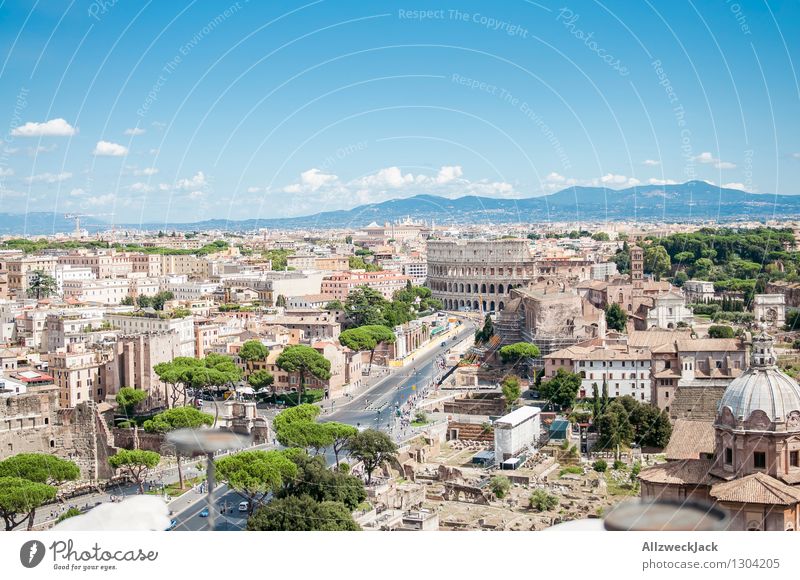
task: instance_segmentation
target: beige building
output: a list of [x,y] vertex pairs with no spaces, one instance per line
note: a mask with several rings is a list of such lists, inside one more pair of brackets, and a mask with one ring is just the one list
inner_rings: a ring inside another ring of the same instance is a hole
[[130,314],[120,313],[107,313],[106,318],[114,327],[120,329],[124,335],[132,335],[167,332],[177,334],[179,347],[177,356],[194,357],[195,351],[194,318],[190,316],[175,318],[171,317],[169,313],[159,312],[149,314],[142,311]]
[[59,387],[61,407],[74,407],[78,404],[89,401],[100,402],[104,401],[109,392],[104,380],[106,366],[113,360],[113,352],[103,349],[87,349],[83,343],[75,343],[51,353],[50,368],[55,384]]
[[29,274],[35,271],[42,271],[53,276],[57,262],[57,258],[53,256],[41,255],[29,255],[10,259],[5,262],[6,266],[9,292],[19,295],[24,295],[28,288]]
[[79,280],[64,281],[64,299],[70,299],[71,298],[80,302],[97,304],[116,305],[120,304],[124,299],[130,295],[130,281],[125,278],[109,278],[105,279]]
[[395,292],[406,287],[411,278],[391,271],[365,272],[348,271],[324,277],[321,284],[321,293],[328,295],[333,299],[345,301],[352,291],[362,286],[366,286],[382,294],[387,300],[391,300]]
[[85,250],[76,250],[67,255],[58,257],[58,264],[78,268],[90,268],[97,279],[124,277],[133,271],[133,266],[128,254],[122,253],[118,253],[114,250],[100,250],[92,252]]
[[149,396],[144,405],[149,408],[159,408],[183,403],[183,399],[160,380],[153,369],[158,363],[170,361],[179,356],[193,356],[193,354],[186,355],[178,333],[166,331],[128,335],[120,337],[114,347],[115,354],[113,364],[109,366],[107,373],[110,394],[114,395],[123,387],[131,387],[146,391]]

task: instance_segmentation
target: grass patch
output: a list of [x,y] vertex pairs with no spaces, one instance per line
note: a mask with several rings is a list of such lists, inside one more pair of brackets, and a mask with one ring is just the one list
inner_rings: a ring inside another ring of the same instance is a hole
[[430,422],[428,421],[419,421],[415,420],[409,424],[413,427],[421,427],[426,425]]
[[162,490],[151,490],[146,492],[147,494],[154,495],[161,495],[166,494],[173,498],[177,497],[185,493],[201,482],[205,480],[205,476],[198,476],[193,478],[184,479],[185,488],[181,490],[178,482],[168,485]]
[[564,475],[569,474],[583,475],[583,469],[579,466],[569,466],[560,470],[559,477],[563,477]]
[[619,482],[614,479],[609,472],[605,474],[608,492],[612,496],[639,496],[639,487],[638,482],[632,482],[628,480],[624,482]]

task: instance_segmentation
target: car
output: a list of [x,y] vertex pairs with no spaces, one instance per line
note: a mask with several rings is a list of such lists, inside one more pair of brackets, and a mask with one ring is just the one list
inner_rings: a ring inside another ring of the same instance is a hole
[[175,519],[171,519],[169,526],[166,529],[166,531],[169,531],[175,529],[177,526],[177,520]]
[[239,503],[238,507],[238,511],[241,512],[247,512],[249,509],[249,504],[247,501],[243,501]]
[[446,347],[446,343],[447,345],[446,341],[442,341],[444,342],[441,342],[440,346],[442,347]]
[[209,510],[207,507],[205,508],[199,512],[199,516],[202,517],[208,517],[209,515]]

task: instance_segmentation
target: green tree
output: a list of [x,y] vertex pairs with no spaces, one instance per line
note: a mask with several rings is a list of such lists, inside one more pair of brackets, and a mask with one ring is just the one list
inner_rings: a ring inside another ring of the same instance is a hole
[[260,340],[248,340],[242,344],[242,346],[239,351],[239,358],[248,364],[254,362],[266,360],[269,354],[269,350]]
[[135,407],[149,397],[145,391],[131,387],[123,387],[117,394],[115,398],[117,403],[122,410],[126,417],[132,417],[135,413]]
[[671,260],[669,255],[664,247],[660,245],[656,245],[647,247],[644,254],[644,260],[645,270],[653,274],[656,280],[660,280],[661,277],[669,273],[671,269]]
[[260,369],[253,372],[248,376],[248,382],[255,391],[260,391],[270,386],[274,383],[274,376],[267,370]]
[[32,298],[41,299],[54,295],[57,291],[57,284],[55,278],[42,270],[34,270],[28,274],[27,287],[27,295]]
[[475,332],[475,343],[481,343],[488,342],[494,334],[494,329],[493,322],[490,315],[488,314],[485,316],[483,328]]
[[290,496],[272,501],[268,504],[259,508],[247,521],[247,530],[252,531],[357,531],[361,529],[353,519],[351,512],[341,503],[332,501],[318,502],[305,494],[304,496]]
[[278,295],[275,302],[275,306],[281,308],[285,308],[287,304],[287,300],[285,296],[281,294],[279,295]]
[[682,287],[689,278],[688,274],[683,270],[679,270],[675,275],[673,279],[673,284],[678,287]]
[[634,437],[634,429],[630,422],[628,412],[622,403],[618,401],[612,401],[604,410],[603,414],[599,417],[595,425],[599,432],[597,444],[599,449],[613,450],[618,455],[619,449],[630,445]]
[[508,477],[501,475],[494,475],[489,482],[489,487],[494,495],[499,499],[503,499],[507,494],[511,487],[511,483]]
[[582,382],[581,376],[577,374],[569,372],[563,368],[559,368],[555,375],[550,379],[542,383],[540,390],[541,395],[550,402],[562,408],[568,408],[572,406],[575,401]]
[[4,521],[6,531],[11,531],[18,527],[26,521],[28,522],[28,530],[32,529],[36,509],[48,501],[55,499],[57,491],[54,486],[28,480],[20,477],[0,477],[0,516]]
[[273,450],[267,451],[255,450],[236,453],[222,458],[216,461],[215,465],[220,478],[226,481],[231,488],[248,499],[248,516],[252,514],[257,505],[261,505],[269,494],[276,492],[286,483],[296,476],[298,471],[297,466],[281,452]]
[[35,453],[21,453],[10,457],[0,462],[0,477],[20,477],[30,481],[52,485],[57,487],[68,481],[77,480],[80,476],[80,471],[76,463],[49,454]]
[[396,445],[386,433],[373,429],[367,429],[352,436],[347,443],[347,449],[350,455],[363,463],[365,471],[367,475],[367,484],[370,485],[373,472],[379,467],[385,463],[396,457],[397,449]]
[[339,453],[347,448],[350,439],[358,433],[358,429],[350,425],[337,422],[326,422],[322,424],[332,441],[331,447],[334,452],[336,465],[339,466]]
[[608,465],[607,461],[603,459],[599,459],[592,463],[592,468],[597,472],[602,473],[606,472]]
[[735,338],[735,333],[732,327],[725,325],[711,325],[708,330],[708,334],[710,338]]
[[536,358],[541,354],[537,346],[531,343],[525,342],[519,342],[501,347],[499,351],[501,359],[505,363],[512,362],[516,362],[522,359],[529,358]]
[[605,312],[606,325],[609,330],[614,330],[620,332],[626,332],[627,315],[620,305],[617,303],[612,303],[607,306]]
[[[211,426],[214,422],[214,416],[204,413],[193,407],[187,406],[182,407],[175,407],[157,414],[151,419],[147,420],[143,423],[143,427],[146,432],[166,433],[178,429],[198,429],[204,426]],[[184,481],[182,468],[181,455],[176,448],[176,458],[180,489],[184,489]]]
[[122,300],[120,304],[123,305],[130,306],[134,306],[135,302],[134,297],[130,296],[125,296]]
[[536,489],[529,498],[529,506],[534,509],[540,512],[552,510],[559,505],[559,498],[550,494],[545,489]]
[[118,469],[132,478],[139,488],[139,493],[144,493],[144,482],[149,472],[157,466],[160,461],[161,457],[158,453],[152,451],[138,450],[131,450],[121,449],[114,455],[109,457],[109,463],[114,469]]
[[385,323],[384,312],[387,308],[389,303],[380,292],[366,286],[362,286],[352,290],[348,296],[344,305],[345,313],[347,317],[349,326],[354,327],[369,325],[379,325]]
[[320,456],[309,456],[305,451],[293,449],[285,452],[287,456],[298,468],[296,476],[289,480],[278,493],[276,497],[300,496],[307,495],[320,502],[327,501],[336,501],[346,506],[349,510],[353,510],[365,500],[367,496],[363,482],[358,478],[338,469],[329,469],[324,458]]
[[367,325],[346,330],[340,333],[339,340],[340,344],[354,351],[361,352],[369,351],[370,355],[368,368],[371,373],[371,366],[374,356],[374,352],[378,345],[382,343],[393,343],[397,340],[394,332],[388,327],[381,325]]
[[174,294],[170,291],[161,291],[154,295],[150,300],[150,306],[154,309],[158,311],[163,311],[165,303],[170,300],[174,299]]
[[508,375],[503,381],[501,387],[502,393],[505,400],[507,409],[511,409],[520,397],[521,393],[520,381],[519,378],[513,375]]
[[610,239],[608,233],[604,232],[597,232],[593,234],[592,234],[591,238],[596,241],[609,241]]
[[592,421],[596,420],[601,414],[601,402],[597,383],[592,383]]
[[601,413],[606,409],[609,403],[609,397],[608,384],[606,379],[603,379],[602,387],[601,404]]
[[345,311],[345,306],[341,301],[337,300],[332,300],[334,301],[329,302],[325,305],[324,310],[329,311]]
[[295,373],[299,374],[298,404],[301,403],[305,389],[305,379],[310,375],[321,381],[330,379],[331,375],[330,370],[331,366],[330,362],[325,357],[312,347],[305,345],[294,345],[285,348],[278,357],[276,361],[276,365],[286,372]]
[[56,524],[60,523],[65,520],[76,516],[81,515],[81,511],[77,508],[71,507],[65,512],[56,519]]

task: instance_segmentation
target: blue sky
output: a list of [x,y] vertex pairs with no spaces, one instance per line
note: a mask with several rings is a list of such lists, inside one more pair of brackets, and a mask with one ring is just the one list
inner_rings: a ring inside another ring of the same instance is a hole
[[294,216],[427,192],[452,197],[468,194],[509,197],[541,196],[572,184],[620,187],[701,179],[761,193],[800,194],[800,46],[800,4],[794,1],[603,2],[365,2],[349,1],[283,2],[77,0],[60,2],[0,2],[0,125],[4,138],[0,152],[0,212],[78,211],[121,223]]

